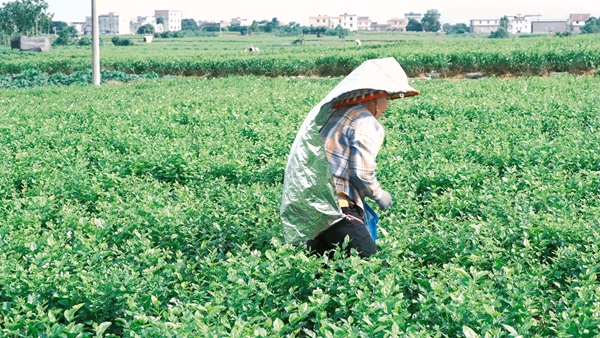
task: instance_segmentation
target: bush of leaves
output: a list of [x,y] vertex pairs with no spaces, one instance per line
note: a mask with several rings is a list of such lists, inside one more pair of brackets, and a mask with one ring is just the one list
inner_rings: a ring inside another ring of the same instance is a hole
[[305,79],[246,77],[210,79],[183,78],[133,82],[120,86],[0,89],[0,246],[0,336],[75,336],[396,337],[499,337],[598,336],[600,323],[599,242],[600,189],[599,78],[566,76],[557,78],[494,79],[414,82],[421,96],[392,102],[382,121],[386,129],[386,141],[378,159],[378,178],[394,197],[394,207],[380,214],[379,253],[369,261],[337,254],[336,260],[312,257],[303,248],[282,244],[278,211],[288,150],[307,112],[341,79]]
[[[49,75],[33,68],[22,73],[13,75],[0,75],[0,88],[24,88],[40,86],[58,86],[81,85],[88,85],[92,84],[92,70],[78,71],[74,72],[69,75],[59,72]],[[158,74],[152,72],[139,75],[130,74],[119,71],[113,71],[101,70],[101,82],[120,82],[124,83],[142,79],[152,79],[159,78]]]

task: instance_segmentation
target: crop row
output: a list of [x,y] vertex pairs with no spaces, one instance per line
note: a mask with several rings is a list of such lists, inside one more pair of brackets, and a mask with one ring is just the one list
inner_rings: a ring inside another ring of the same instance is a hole
[[[74,72],[69,75],[64,74],[60,72],[49,75],[38,70],[31,69],[22,73],[11,75],[0,75],[0,88],[26,88],[38,86],[77,85],[88,85],[92,84],[92,71],[89,69]],[[120,71],[113,71],[101,70],[101,82],[105,83],[114,81],[123,83],[141,79],[157,78],[159,74],[151,73],[139,75],[128,74]]]
[[[445,76],[452,76],[463,73],[480,72],[490,75],[521,74],[537,75],[558,72],[584,73],[600,68],[600,52],[592,38],[585,36],[567,38],[531,38],[524,42],[516,40],[492,44],[481,39],[466,39],[462,41],[432,41],[428,42],[414,41],[357,47],[310,46],[298,47],[266,47],[259,53],[251,53],[217,50],[203,51],[199,48],[184,50],[162,50],[145,46],[124,51],[114,46],[107,47],[101,62],[101,68],[135,74],[155,73],[163,75],[205,76],[212,77],[235,75],[292,76],[304,75],[325,76],[339,76],[347,74],[366,59],[394,56],[410,76],[414,77],[430,72],[438,72]],[[5,52],[6,56],[0,63],[0,73],[16,74],[31,69],[36,69],[50,74],[60,72],[68,74],[90,68],[90,49],[54,49],[52,55],[21,57]]]
[[340,79],[299,79],[252,77],[154,79],[96,87],[44,88],[1,90],[0,117],[0,335],[5,336],[293,336],[421,337],[442,336],[596,336],[600,334],[599,235],[600,195],[599,78],[566,76],[561,78],[483,79],[476,81],[428,81],[412,83],[422,95],[392,102],[383,120],[387,138],[378,159],[378,179],[394,196],[394,206],[381,214],[380,252],[369,261],[353,257],[331,260],[308,257],[304,249],[282,244],[278,211],[288,150],[305,115]]

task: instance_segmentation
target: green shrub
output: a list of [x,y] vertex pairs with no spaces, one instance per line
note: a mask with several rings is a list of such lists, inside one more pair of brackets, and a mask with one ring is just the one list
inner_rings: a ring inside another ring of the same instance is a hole
[[92,45],[92,41],[90,37],[89,37],[83,36],[85,37],[80,38],[78,42],[78,45],[83,46],[88,46]]
[[490,34],[489,38],[508,38],[510,37],[510,33],[504,28],[503,27],[499,27],[498,30],[495,31]]
[[120,38],[116,36],[111,39],[112,43],[116,46],[129,46],[134,44],[132,40],[124,38]]

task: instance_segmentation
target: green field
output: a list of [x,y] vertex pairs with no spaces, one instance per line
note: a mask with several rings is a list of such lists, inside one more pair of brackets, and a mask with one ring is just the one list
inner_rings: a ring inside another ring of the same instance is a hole
[[600,81],[597,77],[581,77],[419,81],[411,84],[422,93],[417,97],[393,102],[383,121],[387,138],[379,157],[379,180],[394,195],[395,206],[381,214],[380,253],[368,262],[354,257],[332,261],[307,257],[305,251],[282,244],[278,212],[287,153],[304,115],[342,78],[313,79],[251,77],[151,79],[99,87],[49,87],[2,91],[0,102],[0,259],[0,332],[2,336],[99,336],[324,337],[463,336],[500,337],[597,336],[600,332],[599,240],[600,214],[600,122],[598,116]]
[[[102,37],[103,45],[101,49],[101,65],[103,69],[120,71],[132,74],[143,74],[151,72],[164,75],[215,77],[232,75],[305,76],[344,76],[367,59],[395,56],[410,77],[418,77],[430,72],[439,72],[446,78],[472,72],[482,72],[488,76],[545,75],[552,72],[569,72],[575,74],[594,72],[600,67],[600,51],[598,47],[598,37],[594,35],[581,35],[562,38],[557,36],[502,39],[491,39],[479,37],[463,37],[459,38],[434,35],[416,38],[414,34],[359,34],[342,40],[335,37],[318,38],[308,35],[301,46],[292,45],[293,37],[249,36],[202,37],[167,39],[155,38],[151,44],[142,43],[140,36],[132,37],[136,45],[126,47],[113,45],[108,37]],[[59,72],[68,74],[90,68],[91,47],[62,47],[58,46],[48,53],[23,53],[9,50],[5,47],[0,50],[0,74],[16,74],[32,69],[51,74]],[[244,51],[250,46],[259,47],[260,53],[252,53]],[[356,38],[363,42],[359,47],[355,42]]]

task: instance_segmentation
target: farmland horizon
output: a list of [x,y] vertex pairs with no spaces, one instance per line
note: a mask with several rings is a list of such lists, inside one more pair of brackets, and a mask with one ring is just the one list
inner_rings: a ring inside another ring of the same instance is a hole
[[[367,16],[375,22],[383,22],[394,17],[403,17],[405,13],[411,12],[424,14],[429,9],[437,9],[441,14],[440,20],[446,24],[467,23],[473,19],[496,19],[505,15],[530,14],[539,14],[541,20],[566,20],[570,14],[581,13],[599,16],[600,12],[587,1],[578,0],[567,3],[555,0],[545,1],[535,1],[524,4],[518,1],[510,0],[499,3],[482,2],[475,4],[465,1],[455,1],[451,3],[434,0],[408,6],[402,6],[392,1],[384,0],[379,7],[365,8],[363,3],[356,1],[347,1],[342,5],[335,3],[318,3],[312,0],[304,1],[301,6],[293,6],[273,5],[267,1],[240,2],[232,6],[221,7],[217,6],[205,7],[201,4],[193,4],[180,0],[165,1],[161,0],[133,1],[102,0],[97,3],[100,14],[115,12],[132,17],[154,15],[154,10],[182,10],[184,18],[191,18],[195,20],[210,21],[230,20],[239,17],[252,21],[269,20],[276,17],[283,23],[296,22],[302,25],[308,25],[309,16],[322,15],[339,15],[345,13]],[[85,17],[91,15],[91,3],[72,0],[48,0],[49,12],[55,14],[54,19],[58,21],[75,22],[85,21]]]

